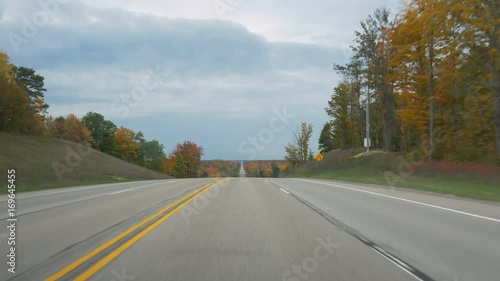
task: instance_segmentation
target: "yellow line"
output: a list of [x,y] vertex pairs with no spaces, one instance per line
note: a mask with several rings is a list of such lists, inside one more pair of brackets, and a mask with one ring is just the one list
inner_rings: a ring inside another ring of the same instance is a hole
[[144,225],[160,215],[177,204],[199,192],[207,189],[217,184],[223,180],[218,180],[202,187],[184,196],[146,219],[135,225],[119,235],[97,248],[87,254],[69,265],[53,275],[43,281],[54,281],[62,277],[76,268],[88,260],[92,258],[115,243]]
[[218,181],[208,186],[204,190],[177,207],[173,210],[148,227],[135,236],[104,258],[97,263],[75,279],[73,281],[85,281],[109,263],[142,238],[165,221],[176,213],[180,210],[185,206],[200,196],[206,191],[223,180]]

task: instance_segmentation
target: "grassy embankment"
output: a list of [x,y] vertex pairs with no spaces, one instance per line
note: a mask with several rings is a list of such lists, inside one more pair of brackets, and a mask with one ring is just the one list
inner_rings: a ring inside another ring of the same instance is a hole
[[72,186],[131,181],[170,178],[170,177],[124,161],[111,156],[71,142],[50,137],[13,135],[0,132],[0,172],[4,179],[0,191],[1,195],[6,193],[7,179],[7,169],[16,169],[16,190],[19,192]]
[[345,151],[333,151],[326,154],[324,160],[318,165],[312,163],[293,169],[283,176],[290,177],[302,177],[337,180],[398,187],[453,195],[462,197],[500,202],[500,167],[493,165],[462,163],[411,161],[404,155],[399,153],[376,151],[369,153],[363,153],[363,148]]

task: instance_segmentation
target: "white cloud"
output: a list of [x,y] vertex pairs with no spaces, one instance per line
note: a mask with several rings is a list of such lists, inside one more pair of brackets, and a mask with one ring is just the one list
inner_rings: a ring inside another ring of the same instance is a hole
[[[41,9],[36,0],[0,1],[1,26],[0,31],[0,49],[7,51],[15,64],[31,67],[46,78],[47,101],[50,105],[49,112],[56,116],[73,112],[80,116],[89,111],[99,112],[120,125],[143,131],[170,146],[185,139],[200,140],[207,149],[207,158],[225,158],[238,159],[237,146],[243,140],[266,126],[274,108],[286,108],[298,117],[293,122],[308,121],[315,125],[312,148],[316,147],[317,136],[327,118],[324,110],[336,80],[331,66],[334,62],[343,63],[348,55],[346,51],[358,22],[366,17],[370,11],[386,1],[353,1],[349,2],[320,0],[314,2],[294,0],[283,2],[272,2],[260,0],[244,0],[228,14],[225,21],[219,20],[211,0],[166,1],[140,0],[119,1],[73,0],[59,8],[59,13],[16,53],[6,38],[9,32],[22,34],[23,18],[29,19]],[[130,102],[130,96],[149,74],[148,68],[158,72],[163,78],[162,84],[149,91],[139,102]],[[294,122],[276,137],[274,142],[259,154],[259,158],[275,158],[283,154],[283,148],[296,124]],[[128,110],[116,110],[117,101]]]

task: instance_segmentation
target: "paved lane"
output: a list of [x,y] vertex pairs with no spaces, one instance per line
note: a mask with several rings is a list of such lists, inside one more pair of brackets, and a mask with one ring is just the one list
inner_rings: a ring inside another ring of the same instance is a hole
[[355,230],[407,263],[426,273],[436,280],[466,280],[483,281],[500,280],[500,205],[426,193],[346,183],[293,179],[273,179],[272,182],[318,208],[323,212]]
[[[500,275],[498,264],[500,253],[500,205],[407,191],[385,189],[353,184],[310,180],[233,178],[215,182],[211,179],[174,180],[154,181],[48,191],[20,195],[19,203],[18,252],[18,275],[7,274],[5,254],[0,280],[43,280],[51,276],[59,280],[286,280],[290,281],[311,280],[480,280],[498,280]],[[0,230],[0,249],[3,254],[7,252],[5,240],[6,228]]]
[[309,208],[269,184],[256,179],[240,178],[233,178],[220,185],[220,189],[199,198],[165,222],[94,275],[90,280],[110,280],[120,273],[128,278],[138,280],[333,280],[385,280],[416,280],[416,279],[359,241],[330,223]]
[[[17,246],[18,265],[17,272],[21,273],[37,265],[67,248],[87,240],[91,237],[108,229],[113,233],[149,214],[160,206],[195,188],[212,181],[208,179],[196,179],[194,180],[178,180],[148,181],[109,185],[104,185],[100,188],[86,187],[25,193],[19,194],[17,211],[19,215],[17,226]],[[6,214],[7,208],[5,202],[0,201],[2,208],[0,212],[2,216],[0,232],[0,240],[1,264],[0,280],[5,280],[13,275],[7,272],[7,242]],[[97,243],[107,238],[108,234],[95,241]],[[94,245],[85,245],[84,248],[92,247]],[[0,200],[6,199],[4,195]],[[117,227],[111,228],[120,223]]]

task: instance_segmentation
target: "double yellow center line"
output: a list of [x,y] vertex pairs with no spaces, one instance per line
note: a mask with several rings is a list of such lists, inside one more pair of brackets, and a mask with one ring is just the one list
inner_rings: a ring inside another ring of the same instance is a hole
[[[146,235],[180,210],[185,206],[200,196],[207,190],[223,181],[223,179],[211,183],[200,188],[190,193],[176,201],[122,233],[87,254],[46,279],[44,281],[52,281],[60,279],[81,265],[116,243],[125,237],[163,214],[163,216],[123,244],[115,250],[96,263],[75,279],[73,280],[83,281],[89,278],[122,253]],[[170,208],[175,208],[165,214]]]

